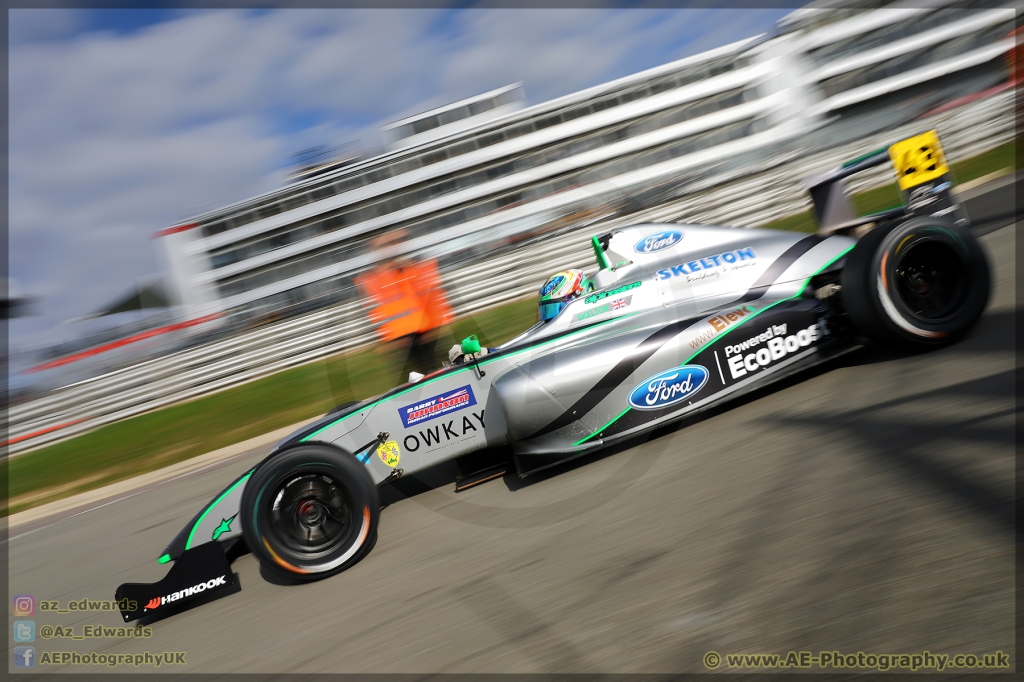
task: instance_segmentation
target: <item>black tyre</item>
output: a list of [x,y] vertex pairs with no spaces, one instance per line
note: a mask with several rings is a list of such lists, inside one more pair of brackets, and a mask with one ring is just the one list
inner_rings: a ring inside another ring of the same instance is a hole
[[977,322],[988,302],[990,283],[988,262],[978,242],[968,229],[958,227],[949,219],[926,216],[911,219],[892,227],[878,227],[860,240],[847,259],[842,280],[843,303],[857,329],[866,336],[883,343],[915,347],[933,347],[950,343],[965,333]]
[[321,579],[344,570],[361,559],[372,547],[376,536],[379,508],[377,490],[365,469],[349,454],[327,445],[302,445],[286,451],[267,462],[253,473],[244,490],[241,505],[242,527],[245,541],[264,567],[300,581]]

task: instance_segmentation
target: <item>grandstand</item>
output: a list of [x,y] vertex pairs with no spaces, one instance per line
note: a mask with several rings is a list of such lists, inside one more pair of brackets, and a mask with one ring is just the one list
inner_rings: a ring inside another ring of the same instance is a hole
[[[418,122],[442,119],[447,112],[474,107],[476,97],[386,127],[395,150],[198,217],[162,232],[181,295],[193,316],[221,312],[248,317],[304,303],[345,287],[353,274],[373,263],[367,244],[375,234],[401,226],[408,230],[407,251],[444,248],[451,252],[452,239],[479,245],[508,234],[508,225],[537,226],[532,217],[580,213],[614,189],[656,182],[686,169],[705,176],[712,167],[725,167],[732,158],[779,141],[780,130],[769,118],[779,99],[758,89],[765,65],[744,54],[746,40],[548,102],[496,116],[433,140],[421,141],[432,131]],[[494,92],[500,99],[516,88]]]
[[451,257],[470,247],[478,248],[601,210],[601,205],[671,181],[679,187],[773,158],[799,140],[847,141],[905,121],[938,105],[1007,80],[1004,56],[1012,49],[1013,12],[938,2],[928,9],[901,3],[834,10],[809,7],[790,14],[770,40],[745,40],[524,109],[520,83],[403,119],[381,129],[389,151],[354,163],[350,161],[269,193],[212,211],[160,232],[178,291],[190,317],[225,312],[230,320],[249,319],[282,310],[328,303],[348,288],[352,276],[375,261],[367,245],[374,235],[402,226],[410,234],[403,249]]

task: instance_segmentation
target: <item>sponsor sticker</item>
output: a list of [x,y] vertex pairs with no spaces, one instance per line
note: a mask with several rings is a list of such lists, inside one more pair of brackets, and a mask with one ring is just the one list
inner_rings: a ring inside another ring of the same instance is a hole
[[705,367],[698,365],[685,365],[664,371],[649,378],[632,390],[628,398],[629,405],[635,409],[644,410],[662,409],[689,399],[701,390],[709,378],[709,372]]
[[445,420],[436,425],[421,428],[411,432],[404,436],[403,445],[408,452],[415,452],[423,448],[428,451],[442,447],[448,447],[454,445],[462,438],[468,436],[481,436],[484,432],[484,410],[477,412],[471,412],[458,418]]
[[632,295],[615,299],[576,314],[572,320],[571,324],[585,321],[602,314],[622,310],[629,306],[632,298]]
[[688,342],[691,348],[696,350],[711,340],[731,326],[743,320],[749,315],[755,313],[755,308],[749,305],[744,305],[727,312],[723,312],[707,318],[708,327],[701,330]]
[[382,462],[389,467],[393,468],[397,466],[400,460],[400,451],[397,441],[390,440],[380,444],[377,448],[377,453]]
[[675,230],[666,230],[649,235],[639,240],[634,246],[634,250],[638,253],[652,253],[673,246],[681,241],[684,235],[680,232]]
[[156,609],[163,605],[210,590],[220,587],[226,586],[226,575],[222,575],[218,577],[170,594],[162,597],[156,597],[149,600],[144,609],[148,611]]
[[231,533],[231,525],[237,516],[237,512],[229,518],[222,518],[220,522],[213,532],[211,538],[213,540],[218,540],[219,537],[225,533]]
[[787,324],[771,325],[763,332],[742,342],[724,347],[724,353],[731,378],[735,380],[766,367],[783,358],[815,343],[829,333],[824,320],[818,322],[793,334],[788,334]]
[[467,385],[446,393],[437,395],[406,406],[400,407],[398,411],[403,423],[406,428],[475,405],[476,401],[471,386]]
[[752,264],[756,259],[756,255],[752,247],[743,248],[708,256],[657,271],[658,279],[663,280],[681,276],[688,276],[688,280],[701,279],[726,268],[734,269]]
[[638,281],[629,284],[598,292],[586,297],[584,301],[588,304],[594,303],[603,299],[623,293],[642,286],[642,282]]

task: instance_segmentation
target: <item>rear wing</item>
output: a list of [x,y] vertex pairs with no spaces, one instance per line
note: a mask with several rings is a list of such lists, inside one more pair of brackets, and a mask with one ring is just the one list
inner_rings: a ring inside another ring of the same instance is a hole
[[[880,221],[915,215],[948,215],[959,224],[968,225],[968,217],[962,206],[954,200],[951,192],[954,180],[935,130],[929,130],[848,161],[839,167],[807,178],[803,182],[811,195],[814,213],[819,225],[819,233],[826,235],[839,233]],[[864,216],[858,216],[847,190],[845,179],[855,174],[891,162],[904,205]]]

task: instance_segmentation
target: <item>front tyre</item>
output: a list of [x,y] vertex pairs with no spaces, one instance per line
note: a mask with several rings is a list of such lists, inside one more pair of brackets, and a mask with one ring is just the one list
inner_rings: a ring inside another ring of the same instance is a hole
[[372,546],[376,533],[379,510],[377,490],[365,469],[351,455],[330,446],[310,444],[292,448],[275,457],[254,472],[243,491],[241,509],[243,535],[249,547],[266,568],[302,581],[316,580],[338,573],[361,559]]
[[893,227],[874,229],[861,239],[848,257],[842,280],[843,303],[854,325],[862,334],[882,343],[922,348],[946,345],[966,333],[979,319],[988,301],[990,285],[989,265],[983,251],[972,233],[943,217],[924,216],[910,219]]

